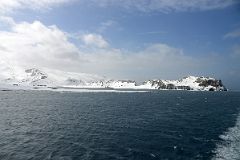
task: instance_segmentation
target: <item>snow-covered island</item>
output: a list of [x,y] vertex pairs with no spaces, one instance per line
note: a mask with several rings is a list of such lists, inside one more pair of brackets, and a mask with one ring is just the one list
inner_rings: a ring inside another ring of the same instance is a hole
[[45,72],[39,69],[31,68],[32,69],[20,70],[11,70],[7,72],[3,72],[1,75],[0,84],[0,89],[4,90],[9,89],[23,89],[36,90],[34,89],[48,90],[55,89],[53,90],[62,89],[104,89],[108,90],[113,89],[122,90],[120,89],[149,90],[181,90],[204,91],[227,91],[221,80],[216,79],[208,77],[204,77],[188,76],[178,80],[162,80],[158,79],[152,80],[148,80],[140,84],[137,84],[136,81],[130,80],[115,80],[100,76],[96,75],[82,73],[62,72],[64,71],[49,70]]

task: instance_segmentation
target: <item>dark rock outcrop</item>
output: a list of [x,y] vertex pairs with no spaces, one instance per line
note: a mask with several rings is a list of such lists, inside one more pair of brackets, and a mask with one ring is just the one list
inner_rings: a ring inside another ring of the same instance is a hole
[[150,83],[152,87],[154,86],[158,87],[155,89],[167,89],[167,86],[161,81],[163,80],[148,80],[150,81],[146,81],[142,84],[146,85],[144,84]]
[[175,85],[173,84],[167,84],[167,87],[165,88],[172,90],[172,89],[176,89]]
[[199,77],[189,76],[178,80],[150,80],[143,83],[143,85],[150,84],[153,88],[158,89],[179,90],[195,90],[214,91],[227,91],[221,80],[213,79],[215,78],[205,77]]
[[209,91],[216,91],[214,90],[221,91],[225,91],[227,90],[225,86],[223,84],[221,80],[213,79],[204,79],[200,77],[201,78],[199,78],[195,81],[200,84],[198,85],[201,86],[206,87],[211,86],[215,88],[210,88]]
[[28,69],[24,71],[29,74],[30,74],[30,76],[34,77],[38,77],[38,79],[46,79],[48,77],[46,73],[43,72],[38,69],[32,68],[33,69]]

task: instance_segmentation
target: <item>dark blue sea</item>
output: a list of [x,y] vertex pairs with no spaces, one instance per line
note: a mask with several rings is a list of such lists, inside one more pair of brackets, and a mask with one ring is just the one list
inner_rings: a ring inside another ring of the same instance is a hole
[[131,93],[127,92],[62,92],[40,91],[0,91],[0,160],[196,160],[206,160],[210,159],[217,160],[240,160],[240,92],[207,92],[173,91],[135,92]]

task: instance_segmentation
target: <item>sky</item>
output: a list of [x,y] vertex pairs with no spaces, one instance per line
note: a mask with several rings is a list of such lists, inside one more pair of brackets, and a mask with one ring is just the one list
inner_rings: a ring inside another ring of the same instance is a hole
[[188,75],[201,76],[208,76],[221,79],[229,89],[240,90],[240,0],[40,0],[0,0],[0,70],[4,70],[8,66],[27,68],[46,68],[73,72],[97,74],[117,79],[132,79],[140,82],[149,79],[178,79]]

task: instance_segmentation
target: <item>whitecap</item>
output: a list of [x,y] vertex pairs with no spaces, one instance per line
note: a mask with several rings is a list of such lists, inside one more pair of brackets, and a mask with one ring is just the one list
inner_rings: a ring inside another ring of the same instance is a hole
[[155,154],[151,153],[150,152],[150,156],[155,158],[157,156]]

